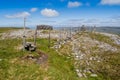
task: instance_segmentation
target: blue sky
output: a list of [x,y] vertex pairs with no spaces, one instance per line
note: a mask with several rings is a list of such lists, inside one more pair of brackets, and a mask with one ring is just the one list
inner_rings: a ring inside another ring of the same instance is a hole
[[120,26],[120,0],[1,0],[0,3],[0,26],[23,26],[23,18],[26,17],[27,19],[27,26],[35,26],[39,24],[43,24],[58,25],[65,25],[63,26],[70,25],[76,25],[74,26],[82,25],[86,25],[95,26],[93,25],[100,26]]

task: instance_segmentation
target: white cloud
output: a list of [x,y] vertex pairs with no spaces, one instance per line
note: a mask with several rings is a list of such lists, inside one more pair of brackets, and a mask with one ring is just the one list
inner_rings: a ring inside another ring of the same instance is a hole
[[38,9],[39,8],[31,8],[30,12],[36,12]]
[[28,12],[22,12],[20,13],[19,13],[11,15],[5,15],[6,18],[21,18],[30,16],[30,13]]
[[74,2],[69,1],[68,4],[68,6],[69,8],[78,7],[82,5],[82,3],[76,1]]
[[105,5],[120,5],[120,0],[101,0],[100,4]]
[[50,9],[44,8],[46,9],[41,10],[41,14],[44,16],[49,17],[55,17],[59,15],[59,14],[56,10]]

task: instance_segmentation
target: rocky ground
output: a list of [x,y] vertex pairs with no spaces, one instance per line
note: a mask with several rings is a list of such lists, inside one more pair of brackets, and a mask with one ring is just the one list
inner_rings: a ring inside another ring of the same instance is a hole
[[[77,34],[70,39],[69,39],[66,41],[66,40],[63,40],[63,41],[59,42],[59,44],[57,43],[54,47],[60,53],[61,56],[63,52],[63,54],[67,54],[67,55],[72,56],[74,57],[75,63],[74,63],[75,69],[79,77],[88,77],[89,76],[89,77],[98,77],[99,73],[100,70],[99,70],[100,67],[99,66],[98,64],[100,64],[101,65],[101,67],[105,67],[106,65],[103,63],[107,61],[109,62],[109,59],[111,59],[111,57],[110,56],[107,56],[107,58],[104,57],[105,56],[104,54],[109,54],[109,53],[114,55],[115,54],[116,55],[116,54],[120,54],[120,37],[116,35],[113,35],[113,34],[108,34],[108,33],[98,33],[98,32],[95,33],[94,34],[100,34],[100,35],[104,35],[104,37],[109,37],[111,39],[111,44],[109,44],[110,42],[108,43],[105,42],[105,41],[99,41],[100,40],[94,39],[89,36],[89,33],[79,33],[79,34]],[[106,70],[108,69],[109,70],[110,68],[106,68]],[[107,66],[112,66],[109,64]],[[117,47],[115,45],[117,45]],[[69,52],[67,50],[69,50]],[[107,58],[109,58],[108,60]],[[119,73],[119,71],[117,73]],[[114,43],[114,46],[113,46]],[[67,49],[65,50],[65,49]],[[119,46],[119,47],[118,46]],[[111,69],[112,70],[112,69]]]
[[120,37],[118,35],[106,33],[100,33],[98,34],[102,34],[111,38],[111,40],[113,40],[115,44],[120,45]]
[[[95,62],[96,64],[101,62],[104,61],[99,55],[96,55],[102,53],[103,53],[107,51],[111,52],[115,53],[113,52],[117,52],[119,51],[118,48],[114,47],[109,44],[95,40],[91,39],[90,37],[82,36],[80,37],[76,39],[75,39],[71,42],[72,48],[73,53],[72,53],[74,56],[76,61],[75,63],[76,71],[79,77],[87,77],[87,73],[88,74],[91,76],[97,77],[97,73],[95,72],[93,68]],[[91,56],[92,53],[94,56]],[[83,66],[84,64],[84,68]]]
[[[69,57],[71,57],[73,58],[75,62],[74,63],[74,67],[76,72],[79,77],[87,77],[91,76],[92,77],[96,77],[100,76],[100,68],[104,70],[104,68],[109,71],[110,70],[111,72],[112,68],[111,65],[106,62],[110,62],[108,60],[112,59],[111,56],[112,55],[120,54],[120,37],[117,35],[105,33],[99,33],[97,32],[91,35],[93,36],[92,38],[89,32],[84,32],[76,33],[76,34],[72,32],[70,36],[70,32],[60,31],[50,31],[50,35],[52,39],[57,39],[57,41],[53,47],[60,55],[67,55],[69,59]],[[2,33],[1,35],[1,39],[5,39],[10,38],[14,39],[15,38],[22,38],[23,36],[24,31],[22,30],[16,30],[18,31],[13,31],[6,33]],[[49,36],[49,31],[37,31],[37,37],[40,38],[48,38]],[[35,31],[33,30],[29,30],[28,28],[25,33],[26,38],[34,38]],[[96,38],[100,36],[98,35],[104,35],[101,37],[105,39],[104,40],[103,42],[102,39],[98,39]],[[113,69],[113,71],[116,71],[116,73],[119,73],[120,71],[117,71]],[[107,42],[107,38],[109,37],[109,42]],[[97,34],[97,36],[93,35],[96,34]],[[108,55],[109,53],[110,55],[110,56]]]
[[[35,32],[35,30],[26,29],[24,34],[24,32],[22,29],[20,30],[16,30],[15,32],[15,30],[3,33],[0,34],[1,35],[1,39],[5,39],[12,38],[10,39],[19,38],[23,38],[23,35],[25,35],[26,38],[34,38]],[[53,30],[55,31],[51,30],[50,33],[50,37],[53,39],[60,39],[58,38],[65,39],[68,35],[69,37],[69,32],[62,31],[62,32],[57,31]],[[37,37],[40,38],[48,38],[49,36],[49,31],[39,30],[37,32]]]

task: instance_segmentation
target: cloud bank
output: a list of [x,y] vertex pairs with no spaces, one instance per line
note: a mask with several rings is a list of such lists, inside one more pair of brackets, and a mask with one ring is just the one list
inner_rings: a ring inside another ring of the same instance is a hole
[[101,0],[100,4],[105,5],[120,5],[120,0]]
[[6,18],[22,18],[30,16],[30,13],[28,12],[22,12],[20,13],[19,13],[11,15],[5,15]]
[[45,16],[46,17],[54,17],[59,16],[59,14],[56,10],[50,9],[44,8],[46,9],[41,10],[41,15]]
[[81,6],[83,4],[81,3],[76,1],[74,2],[69,1],[68,4],[68,8],[72,8]]

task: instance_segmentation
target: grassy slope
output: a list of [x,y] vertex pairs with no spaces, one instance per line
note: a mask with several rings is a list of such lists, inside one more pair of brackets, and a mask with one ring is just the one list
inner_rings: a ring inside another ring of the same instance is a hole
[[[30,53],[30,52],[25,51],[24,53],[21,49],[21,51],[15,50],[15,46],[17,46],[21,44],[22,43],[21,40],[14,39],[12,40],[0,40],[0,80],[7,80],[5,79],[12,80],[45,80],[43,79],[48,80],[76,80],[79,78],[76,75],[76,73],[74,71],[73,61],[71,59],[67,59],[67,57],[60,56],[52,49],[48,49],[48,41],[45,39],[37,39],[38,47],[38,49],[48,54],[49,57],[48,62],[43,65],[39,65],[32,62],[22,60],[21,57]],[[30,54],[36,55],[35,51],[34,53],[32,53]]]

